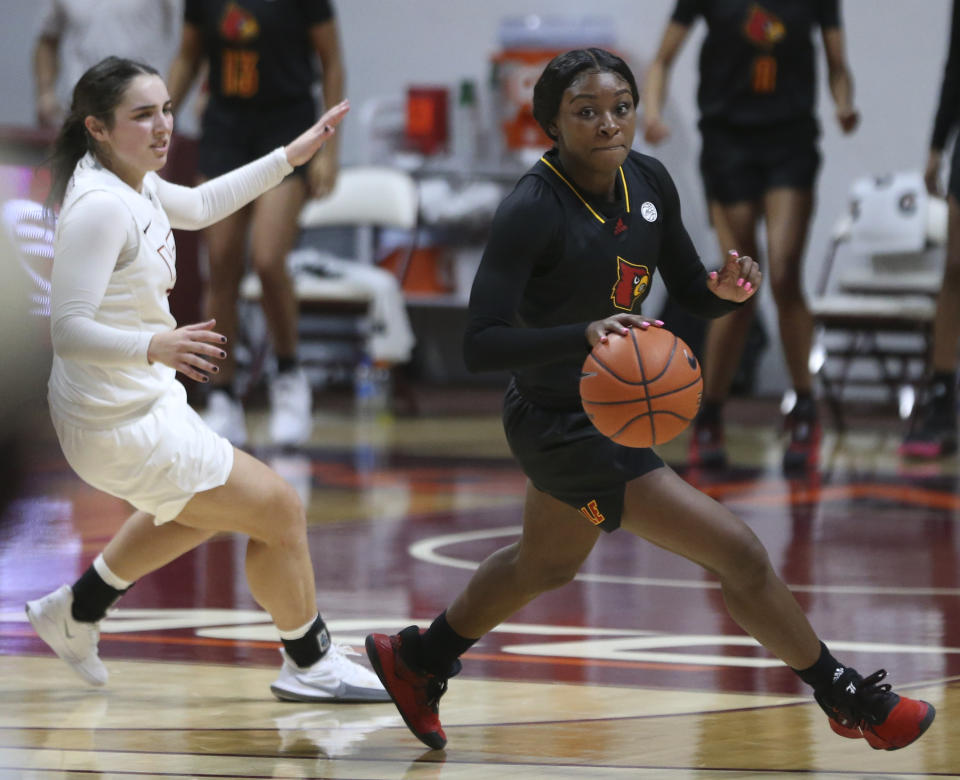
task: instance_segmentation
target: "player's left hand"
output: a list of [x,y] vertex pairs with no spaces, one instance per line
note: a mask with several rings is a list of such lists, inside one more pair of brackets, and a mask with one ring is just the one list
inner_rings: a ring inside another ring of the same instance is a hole
[[335,148],[331,154],[327,152],[332,147],[324,147],[310,162],[308,169],[308,181],[311,198],[323,198],[330,194],[335,186],[339,170],[339,164]]
[[852,106],[837,107],[836,114],[838,123],[843,133],[848,134],[853,132],[859,124],[859,112]]
[[708,289],[721,299],[737,302],[743,302],[754,295],[762,280],[762,273],[758,264],[751,258],[747,256],[741,256],[734,250],[729,251],[725,265],[717,271],[713,271],[708,274],[707,285]]
[[344,100],[325,112],[315,124],[287,145],[285,151],[289,164],[294,167],[304,164],[310,160],[314,155],[335,132],[337,127],[344,118],[350,107],[349,100]]

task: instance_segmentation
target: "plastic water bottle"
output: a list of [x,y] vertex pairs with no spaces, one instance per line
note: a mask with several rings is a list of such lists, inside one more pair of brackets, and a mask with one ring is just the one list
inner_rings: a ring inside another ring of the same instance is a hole
[[361,412],[379,414],[388,410],[390,403],[390,373],[388,368],[375,365],[369,356],[365,355],[355,369],[354,384],[354,396],[356,409]]
[[374,379],[374,368],[369,355],[364,355],[354,369],[354,398],[356,410],[363,411],[370,409],[375,392]]

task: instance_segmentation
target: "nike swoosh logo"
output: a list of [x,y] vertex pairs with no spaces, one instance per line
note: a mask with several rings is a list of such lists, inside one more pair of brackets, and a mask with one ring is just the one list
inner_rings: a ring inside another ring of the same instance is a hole
[[148,222],[146,226],[143,230],[143,234],[144,232],[145,236],[149,228],[152,224],[152,220]]
[[384,691],[371,688],[358,687],[341,680],[335,685],[325,685],[314,680],[310,681],[304,677],[298,676],[298,681],[306,687],[313,688],[328,694],[333,699],[341,699],[367,701],[384,701],[386,695]]

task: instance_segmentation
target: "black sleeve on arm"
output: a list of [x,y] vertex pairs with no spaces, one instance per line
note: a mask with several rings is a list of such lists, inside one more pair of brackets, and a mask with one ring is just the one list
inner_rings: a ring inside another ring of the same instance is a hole
[[331,0],[302,0],[301,4],[304,18],[309,26],[325,23],[333,19],[335,15],[333,6]]
[[204,17],[202,3],[198,0],[186,0],[184,6],[184,20],[199,27],[203,27]]
[[700,0],[678,0],[669,21],[688,27],[694,23],[697,15],[701,12],[700,5]]
[[935,118],[930,147],[941,151],[946,144],[947,139],[957,120],[958,110],[960,110],[960,4],[955,0],[952,6],[952,19],[948,53],[943,78],[939,103]]
[[561,250],[562,215],[553,193],[543,182],[530,176],[533,181],[525,181],[501,204],[493,220],[489,239],[472,287],[463,350],[465,364],[470,372],[518,369],[552,362],[573,355],[586,355],[589,349],[585,334],[587,322],[539,328],[521,326],[517,321],[517,313],[528,281],[539,261],[549,262],[552,254]]
[[741,304],[716,297],[707,286],[707,273],[682,222],[680,199],[674,183],[666,170],[659,161],[654,161],[654,171],[663,200],[665,214],[664,234],[658,268],[665,282],[669,295],[687,311],[697,316],[708,318],[720,317],[738,308]]
[[817,15],[817,23],[822,30],[838,28],[841,27],[841,20],[839,0],[820,0]]

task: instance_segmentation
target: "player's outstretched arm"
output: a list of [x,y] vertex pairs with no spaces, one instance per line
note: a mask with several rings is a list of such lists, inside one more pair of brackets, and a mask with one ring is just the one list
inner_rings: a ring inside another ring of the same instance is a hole
[[316,123],[286,146],[285,151],[287,159],[291,166],[296,167],[307,163],[323,145],[335,133],[336,128],[350,109],[349,100],[343,100],[324,113]]

